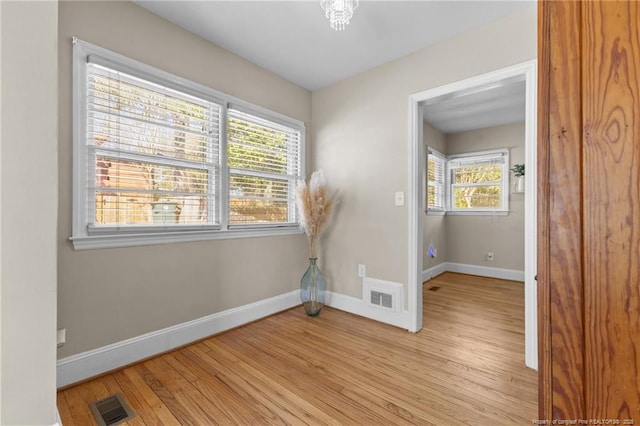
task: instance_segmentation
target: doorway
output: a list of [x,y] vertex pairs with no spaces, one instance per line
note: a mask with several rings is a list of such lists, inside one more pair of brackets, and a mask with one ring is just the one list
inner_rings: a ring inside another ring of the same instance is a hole
[[536,257],[536,157],[536,60],[527,62],[414,94],[409,97],[409,145],[408,149],[409,175],[408,207],[409,215],[408,238],[409,243],[408,306],[410,318],[409,331],[416,332],[422,328],[422,261],[424,246],[423,238],[424,192],[423,172],[426,166],[426,156],[423,144],[423,105],[428,102],[434,102],[495,85],[499,85],[506,80],[523,77],[525,82],[525,164],[529,164],[525,178],[524,210],[525,232],[524,274],[525,290],[525,365],[536,370],[538,366],[537,351],[537,291],[535,279]]

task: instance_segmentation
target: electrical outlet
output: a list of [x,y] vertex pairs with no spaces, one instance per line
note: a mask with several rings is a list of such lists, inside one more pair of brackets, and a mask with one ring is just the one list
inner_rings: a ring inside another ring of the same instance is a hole
[[360,278],[364,278],[366,275],[366,266],[363,264],[358,264],[358,275]]
[[486,254],[486,260],[489,261],[494,261],[494,252],[492,251],[488,251]]
[[432,257],[435,258],[437,258],[438,254],[438,250],[435,246],[433,249],[433,253]]
[[61,329],[57,330],[57,348],[61,348],[66,342],[66,328]]

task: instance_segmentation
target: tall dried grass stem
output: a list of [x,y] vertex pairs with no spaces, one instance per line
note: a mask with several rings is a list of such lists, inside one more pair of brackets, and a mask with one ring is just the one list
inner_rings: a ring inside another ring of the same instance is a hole
[[296,189],[297,196],[296,201],[300,216],[300,228],[304,231],[307,236],[309,247],[309,258],[317,258],[317,241],[325,230],[331,220],[333,214],[335,203],[333,197],[329,194],[324,176],[322,171],[318,170],[312,174],[308,184],[304,181],[300,181]]

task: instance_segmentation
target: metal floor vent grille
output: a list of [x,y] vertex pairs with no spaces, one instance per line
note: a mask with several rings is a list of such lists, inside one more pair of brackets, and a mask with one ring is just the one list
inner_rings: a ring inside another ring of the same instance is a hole
[[436,291],[440,289],[440,287],[438,286],[433,286],[427,289],[430,291]]
[[117,393],[99,401],[89,404],[90,409],[94,416],[99,426],[110,426],[119,424],[134,417],[135,413],[129,408],[121,394]]

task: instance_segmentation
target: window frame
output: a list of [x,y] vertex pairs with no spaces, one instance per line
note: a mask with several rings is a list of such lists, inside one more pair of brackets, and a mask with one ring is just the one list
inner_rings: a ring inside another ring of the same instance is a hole
[[[73,45],[72,83],[73,87],[72,106],[73,110],[72,231],[71,239],[75,250],[101,248],[122,247],[179,242],[301,234],[297,221],[285,223],[254,223],[229,225],[229,169],[227,165],[227,111],[229,106],[300,132],[298,167],[301,179],[305,177],[306,155],[305,126],[303,122],[272,111],[153,67],[74,37],[72,41]],[[220,132],[218,168],[218,184],[215,190],[215,213],[218,223],[173,226],[89,227],[88,212],[88,185],[87,172],[92,173],[95,169],[88,164],[86,95],[87,67],[89,56],[97,63],[161,86],[195,96],[220,106]],[[290,205],[295,209],[295,200],[289,200]]]

